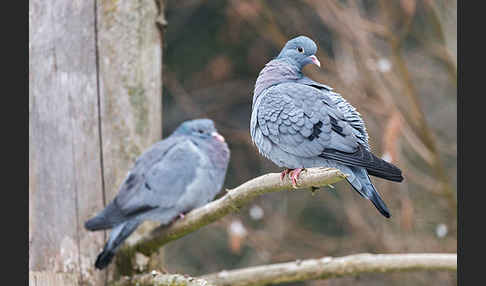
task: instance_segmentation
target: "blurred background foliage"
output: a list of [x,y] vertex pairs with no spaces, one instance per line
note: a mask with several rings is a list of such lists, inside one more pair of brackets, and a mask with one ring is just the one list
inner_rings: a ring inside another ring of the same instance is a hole
[[[231,189],[252,178],[270,172],[281,172],[279,168],[260,155],[250,139],[249,126],[254,83],[262,67],[276,55],[287,40],[298,35],[307,35],[316,41],[322,68],[307,66],[303,71],[310,77],[332,87],[358,109],[367,124],[371,147],[375,154],[392,161],[403,170],[405,179],[401,184],[372,179],[391,210],[392,219],[384,219],[370,203],[354,192],[346,182],[337,183],[334,188],[323,188],[317,192],[293,191],[268,194],[259,198],[240,211],[166,246],[163,251],[164,264],[167,271],[195,275],[256,265],[327,256],[341,256],[356,253],[457,252],[456,150],[457,128],[456,114],[457,92],[457,2],[449,0],[356,0],[287,0],[283,1],[237,0],[167,0],[166,5],[167,26],[164,33],[163,104],[163,136],[167,136],[184,120],[200,117],[211,117],[230,146],[232,156],[224,188]],[[432,281],[437,285],[456,285],[457,275],[449,273],[419,273],[371,274],[358,277],[294,283],[301,285],[345,285],[358,282],[362,285],[428,285]]]

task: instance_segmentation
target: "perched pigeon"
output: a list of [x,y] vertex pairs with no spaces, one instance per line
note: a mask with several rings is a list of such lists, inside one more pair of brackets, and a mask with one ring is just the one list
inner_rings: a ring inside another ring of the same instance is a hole
[[155,144],[137,159],[134,166],[121,186],[118,195],[98,214],[93,218],[85,222],[85,228],[92,231],[112,228],[109,239],[105,245],[103,251],[99,254],[95,263],[96,268],[103,269],[110,263],[117,249],[128,236],[145,220],[157,221],[164,225],[168,224],[184,214],[211,201],[220,190],[223,184],[230,156],[230,152],[222,136],[218,134],[212,121],[208,119],[197,119],[184,122],[167,138]]
[[315,55],[317,47],[313,40],[305,36],[299,36],[287,42],[277,57],[266,64],[257,79],[254,91],[250,129],[252,139],[260,153],[281,167],[288,168],[282,172],[281,179],[289,173],[294,187],[301,171],[305,168],[325,166],[336,168],[349,175],[346,179],[360,195],[370,200],[384,217],[390,217],[390,212],[370,180],[369,175],[375,176],[400,183],[403,179],[400,169],[372,154],[368,142],[368,135],[364,123],[356,109],[330,87],[314,81],[303,75],[301,70],[306,64],[313,63],[320,67],[320,63]]

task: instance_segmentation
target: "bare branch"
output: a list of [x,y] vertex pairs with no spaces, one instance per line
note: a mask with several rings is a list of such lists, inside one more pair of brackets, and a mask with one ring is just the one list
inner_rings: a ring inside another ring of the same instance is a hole
[[149,274],[142,274],[120,280],[114,284],[118,286],[129,285],[205,286],[242,286],[276,284],[281,283],[334,278],[359,275],[365,273],[377,273],[419,271],[457,271],[457,254],[423,253],[421,254],[359,254],[336,258],[328,257],[253,267],[229,271],[223,271],[195,278],[178,274],[161,274],[154,271]]
[[259,285],[272,284],[310,280],[325,279],[348,276],[352,276],[365,273],[377,273],[434,270],[457,271],[457,254],[358,254],[338,258],[326,257],[319,259],[314,259],[246,268],[237,270],[227,271],[201,276],[202,279],[219,286],[226,285],[236,286]]
[[145,285],[162,286],[162,285],[171,286],[214,286],[214,284],[209,283],[205,280],[191,277],[187,275],[175,274],[162,274],[153,270],[151,274],[143,274],[134,276],[130,278],[128,277],[123,278],[113,284],[113,286]]
[[[183,236],[215,221],[236,210],[238,210],[256,197],[266,193],[292,189],[292,185],[287,176],[282,182],[278,173],[270,173],[251,180],[243,184],[232,190],[227,190],[226,195],[197,209],[193,210],[183,218],[176,221],[168,227],[162,227],[157,229],[131,247],[126,247],[121,250],[129,255],[138,252],[148,256],[157,251],[160,247],[169,242],[177,239]],[[299,189],[315,187],[319,187],[335,183],[344,179],[346,175],[336,169],[330,168],[309,168],[302,172],[297,183]]]

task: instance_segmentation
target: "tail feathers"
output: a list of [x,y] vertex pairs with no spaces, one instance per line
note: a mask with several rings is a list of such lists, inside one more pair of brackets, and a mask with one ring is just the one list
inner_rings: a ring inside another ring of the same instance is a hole
[[100,216],[97,216],[85,222],[85,227],[87,230],[94,231],[112,228],[113,226],[113,224],[108,222],[105,218]]
[[371,195],[369,199],[381,214],[387,218],[390,218],[391,216],[390,212],[382,199],[376,190],[371,194]]
[[352,166],[366,168],[370,175],[376,176],[378,177],[397,182],[403,181],[402,171],[394,165],[378,157],[373,154],[363,146],[359,145],[357,151],[354,153],[348,153],[333,149],[325,149],[319,156],[326,159],[335,161],[344,164],[348,166]]
[[351,186],[362,196],[370,200],[378,211],[387,218],[390,218],[391,216],[390,212],[387,207],[380,195],[375,188],[371,182],[367,173],[365,169],[359,168],[353,168],[353,174],[355,175],[347,179]]
[[100,270],[103,269],[109,265],[115,255],[116,251],[120,246],[136,229],[140,224],[141,222],[132,220],[117,226],[111,231],[109,240],[105,245],[102,252],[98,256],[95,263],[95,267]]
[[371,169],[366,170],[368,171],[369,175],[375,176],[381,178],[391,181],[396,182],[402,182],[403,180],[403,176],[400,174],[389,174],[377,172]]
[[115,201],[113,201],[107,205],[105,209],[104,209],[94,217],[85,222],[85,227],[87,230],[94,231],[113,228],[116,225],[120,224],[128,219],[120,210],[115,203]]
[[110,250],[106,250],[104,249],[97,257],[95,264],[95,267],[100,270],[101,270],[108,266],[112,260],[115,254],[115,252]]

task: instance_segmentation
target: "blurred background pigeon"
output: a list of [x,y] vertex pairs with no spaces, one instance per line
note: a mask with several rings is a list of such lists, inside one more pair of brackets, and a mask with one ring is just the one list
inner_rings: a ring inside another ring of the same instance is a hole
[[294,187],[301,171],[305,168],[325,166],[337,168],[348,175],[346,179],[360,195],[370,200],[383,216],[390,217],[390,212],[370,180],[369,175],[375,176],[400,183],[403,179],[400,169],[372,154],[368,142],[368,135],[364,123],[356,109],[330,87],[314,81],[303,75],[302,68],[310,62],[320,67],[320,63],[315,55],[317,47],[313,40],[305,36],[299,36],[287,42],[277,57],[266,64],[257,79],[254,91],[250,130],[252,139],[260,153],[281,167],[288,168],[282,172],[282,179],[289,173]]
[[193,209],[201,206],[212,200],[222,188],[229,160],[230,153],[223,137],[217,133],[212,120],[206,119],[197,119],[182,123],[169,137],[157,143],[139,157],[123,183],[117,196],[97,215],[85,223],[86,229],[93,231],[112,228],[109,239],[105,245],[103,251],[99,254],[95,263],[96,268],[103,269],[110,263],[116,251],[125,239],[145,220],[151,220],[159,222],[163,225],[167,224]]

